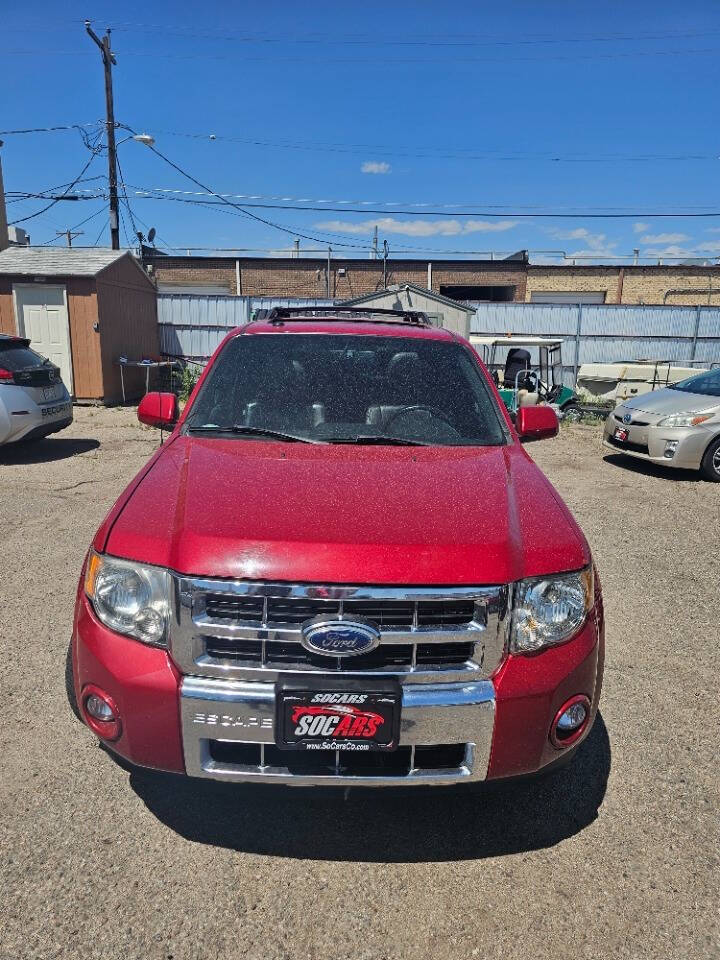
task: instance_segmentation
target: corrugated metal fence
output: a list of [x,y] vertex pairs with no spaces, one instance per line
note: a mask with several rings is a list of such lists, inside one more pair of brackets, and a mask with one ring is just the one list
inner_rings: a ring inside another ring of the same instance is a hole
[[[680,364],[695,361],[707,363],[720,362],[720,308],[705,307],[572,305],[493,303],[477,304],[471,327],[471,333],[497,335],[509,333],[561,336],[567,341],[563,354],[565,381],[573,386],[577,367],[586,362],[612,362],[646,358],[673,361]],[[256,310],[282,306],[330,306],[333,301],[325,299],[275,298],[160,294],[157,299],[161,349],[166,354],[199,361],[207,359],[230,329],[248,322]]]
[[209,358],[229,330],[247,323],[257,309],[269,309],[276,306],[318,306],[331,305],[333,301],[324,299],[312,300],[285,298],[243,297],[231,296],[158,294],[158,320],[161,352],[168,355],[203,362]]
[[720,362],[720,308],[704,307],[576,305],[483,303],[476,305],[476,313],[471,324],[471,333],[484,335],[527,334],[563,337],[567,342],[563,354],[565,382],[571,387],[575,382],[577,369],[582,363],[624,361],[640,359],[671,360],[681,366],[695,360],[700,367],[703,363]]

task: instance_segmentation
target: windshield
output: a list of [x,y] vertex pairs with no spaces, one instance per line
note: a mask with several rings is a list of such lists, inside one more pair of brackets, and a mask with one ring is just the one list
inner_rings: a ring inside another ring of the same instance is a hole
[[670,385],[670,389],[696,394],[714,397],[720,397],[720,369],[714,369],[691,377],[675,384]]
[[416,338],[292,333],[240,335],[230,340],[217,358],[192,407],[186,423],[186,430],[266,439],[307,440],[312,442],[363,443],[401,442],[434,445],[498,445],[507,442],[507,433],[481,370],[467,349],[456,343]]

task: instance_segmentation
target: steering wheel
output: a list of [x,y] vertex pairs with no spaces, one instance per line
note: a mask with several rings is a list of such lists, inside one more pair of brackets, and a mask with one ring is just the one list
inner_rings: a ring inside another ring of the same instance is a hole
[[426,411],[433,417],[442,421],[454,431],[456,429],[446,414],[442,411],[435,407],[430,405],[419,404],[417,405],[410,405],[394,412],[387,417],[385,424],[386,428],[398,418],[412,412],[421,411]]

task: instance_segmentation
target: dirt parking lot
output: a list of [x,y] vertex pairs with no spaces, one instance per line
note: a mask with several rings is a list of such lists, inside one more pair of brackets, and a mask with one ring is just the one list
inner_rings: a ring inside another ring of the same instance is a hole
[[78,409],[70,430],[26,448],[0,450],[2,690],[0,701],[2,958],[156,958],[160,960],[225,957],[373,960],[384,958],[717,958],[720,953],[718,906],[720,820],[718,816],[719,651],[717,613],[720,560],[720,488],[696,478],[603,457],[599,427],[567,427],[559,438],[530,448],[575,513],[590,540],[603,581],[607,616],[607,664],[601,716],[573,766],[544,780],[467,792],[314,792],[216,784],[126,770],[111,758],[73,716],[66,700],[64,673],[76,583],[84,553],[104,513],[157,444],[157,434],[137,425],[132,410]]

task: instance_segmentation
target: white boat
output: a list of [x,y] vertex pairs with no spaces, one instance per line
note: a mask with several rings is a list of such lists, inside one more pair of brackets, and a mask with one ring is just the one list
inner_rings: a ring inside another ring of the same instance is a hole
[[608,402],[617,404],[635,396],[650,392],[678,382],[698,373],[704,372],[707,368],[696,366],[674,366],[671,362],[641,359],[627,362],[609,363],[588,363],[580,365],[577,378],[577,392],[582,402]]

